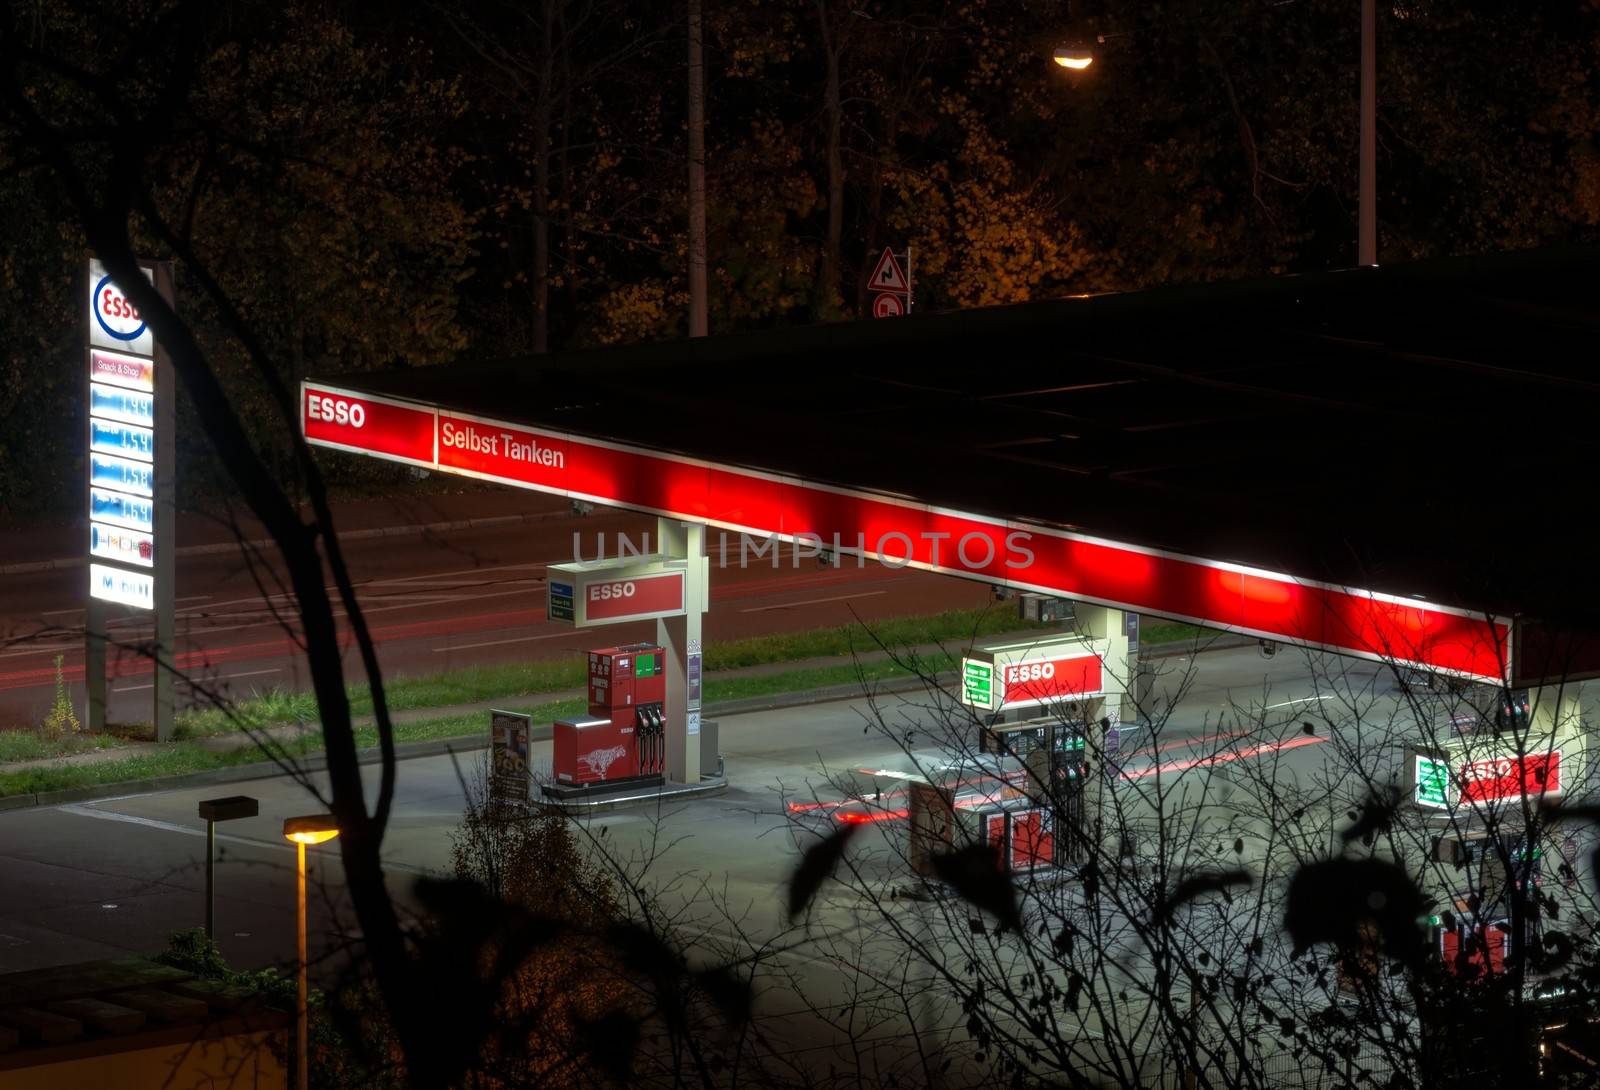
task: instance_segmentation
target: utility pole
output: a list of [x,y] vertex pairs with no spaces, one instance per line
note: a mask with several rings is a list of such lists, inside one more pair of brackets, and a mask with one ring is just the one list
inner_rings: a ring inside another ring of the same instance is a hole
[[1360,96],[1359,206],[1358,211],[1358,265],[1363,266],[1377,266],[1375,134],[1375,44],[1376,0],[1362,0]]
[[689,318],[689,337],[707,336],[707,258],[705,210],[704,83],[701,0],[688,0],[688,76],[689,224],[688,243],[690,311]]

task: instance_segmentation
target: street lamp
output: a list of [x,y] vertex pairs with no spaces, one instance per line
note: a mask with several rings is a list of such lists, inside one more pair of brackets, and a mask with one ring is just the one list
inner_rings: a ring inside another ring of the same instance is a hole
[[284,819],[283,836],[297,845],[297,935],[298,969],[296,1018],[297,1050],[297,1090],[309,1090],[308,1073],[308,992],[306,846],[323,843],[339,836],[339,831],[331,814],[317,814]]
[[1093,63],[1094,57],[1092,48],[1086,44],[1077,42],[1072,42],[1056,48],[1053,55],[1054,62],[1064,68],[1080,71],[1089,67]]

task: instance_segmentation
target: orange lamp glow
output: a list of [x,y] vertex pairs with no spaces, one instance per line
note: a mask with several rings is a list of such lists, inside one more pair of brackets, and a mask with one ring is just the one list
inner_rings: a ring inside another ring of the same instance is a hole
[[286,839],[296,843],[310,845],[323,843],[338,836],[339,831],[331,814],[320,814],[288,818],[284,821],[283,834]]
[[1082,70],[1090,67],[1094,59],[1092,52],[1086,47],[1073,45],[1058,47],[1052,55],[1055,63],[1064,68],[1075,70]]

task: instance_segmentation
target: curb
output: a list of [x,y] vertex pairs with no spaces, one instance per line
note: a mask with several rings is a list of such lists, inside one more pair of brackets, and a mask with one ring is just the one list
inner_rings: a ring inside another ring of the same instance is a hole
[[[0,797],[0,813],[190,787],[277,777],[285,771],[276,761],[261,761],[218,769]],[[702,712],[706,719],[910,692],[923,689],[923,679],[912,677],[878,682],[865,692],[856,683],[706,704]],[[487,732],[472,735],[398,743],[394,746],[396,762],[487,749]],[[1252,646],[1259,641],[1248,637],[1221,637],[1205,644],[1205,650],[1223,650]],[[1187,642],[1152,648],[1140,657],[1154,659],[1184,655],[1194,645]],[[321,751],[297,759],[299,771],[318,772],[326,769],[326,757]],[[381,760],[381,751],[375,746],[357,752],[357,764],[373,764]],[[549,723],[532,726],[529,741],[548,741],[554,733]],[[726,790],[729,782],[724,778],[720,790]]]
[[[569,517],[565,511],[556,511],[521,515],[490,516],[433,523],[359,529],[339,533],[340,542],[389,537],[400,537],[511,525],[524,522],[548,521]],[[174,550],[174,557],[214,555],[243,550],[257,550],[276,547],[275,539],[267,538],[183,546]],[[0,565],[0,575],[12,575],[84,567],[88,562],[87,557],[67,557],[47,560]]]

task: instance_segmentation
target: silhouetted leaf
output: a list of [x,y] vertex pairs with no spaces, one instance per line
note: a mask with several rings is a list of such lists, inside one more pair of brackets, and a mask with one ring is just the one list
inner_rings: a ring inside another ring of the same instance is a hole
[[1362,804],[1359,811],[1350,813],[1354,824],[1340,833],[1344,845],[1359,837],[1364,845],[1370,846],[1378,833],[1388,828],[1393,820],[1401,800],[1400,790],[1391,785],[1381,790],[1373,790]]
[[1223,872],[1195,875],[1186,879],[1175,888],[1170,895],[1157,904],[1152,914],[1152,923],[1159,923],[1170,917],[1176,908],[1201,895],[1214,892],[1226,892],[1229,886],[1248,885],[1253,881],[1250,874],[1241,869]]
[[1079,973],[1075,971],[1069,974],[1064,998],[1068,1009],[1072,1011],[1077,1011],[1079,1005],[1081,992],[1086,982],[1085,978]]
[[992,845],[973,844],[949,853],[936,853],[931,856],[931,862],[937,876],[966,901],[995,917],[1002,931],[1021,928],[1021,918],[1011,877],[1001,866],[1000,854]]
[[824,882],[833,874],[846,848],[860,826],[853,824],[844,824],[830,835],[810,845],[804,852],[790,879],[788,902],[789,918],[793,920],[803,913],[815,897]]
[[579,1045],[596,1067],[625,1085],[633,1073],[633,1065],[639,1042],[640,1022],[622,1011],[611,1011],[593,1020],[575,1019],[574,1026]]
[[681,955],[650,930],[631,922],[619,921],[606,928],[606,938],[621,958],[624,968],[648,977],[659,984],[669,984],[677,980],[684,972],[684,964]]
[[1573,958],[1574,946],[1571,939],[1566,933],[1559,931],[1546,931],[1543,936],[1542,947],[1534,945],[1530,952],[1532,967],[1539,972],[1552,972],[1565,966]]
[[1362,945],[1362,932],[1370,928],[1384,953],[1408,965],[1416,965],[1424,950],[1423,934],[1417,922],[1429,904],[1406,873],[1397,865],[1381,859],[1333,859],[1306,864],[1295,873],[1288,888],[1285,927],[1294,943],[1293,956],[1297,957],[1315,944],[1326,943],[1349,953]]
[[1233,853],[1242,855],[1244,851],[1244,843],[1242,838],[1236,838],[1233,844]]
[[695,982],[717,1007],[727,1021],[736,1026],[742,1026],[749,1021],[752,1010],[753,998],[749,981],[738,975],[729,967],[714,967],[695,974]]
[[1302,723],[1302,730],[1305,735],[1315,735],[1315,727],[1311,722],[1306,721]]

